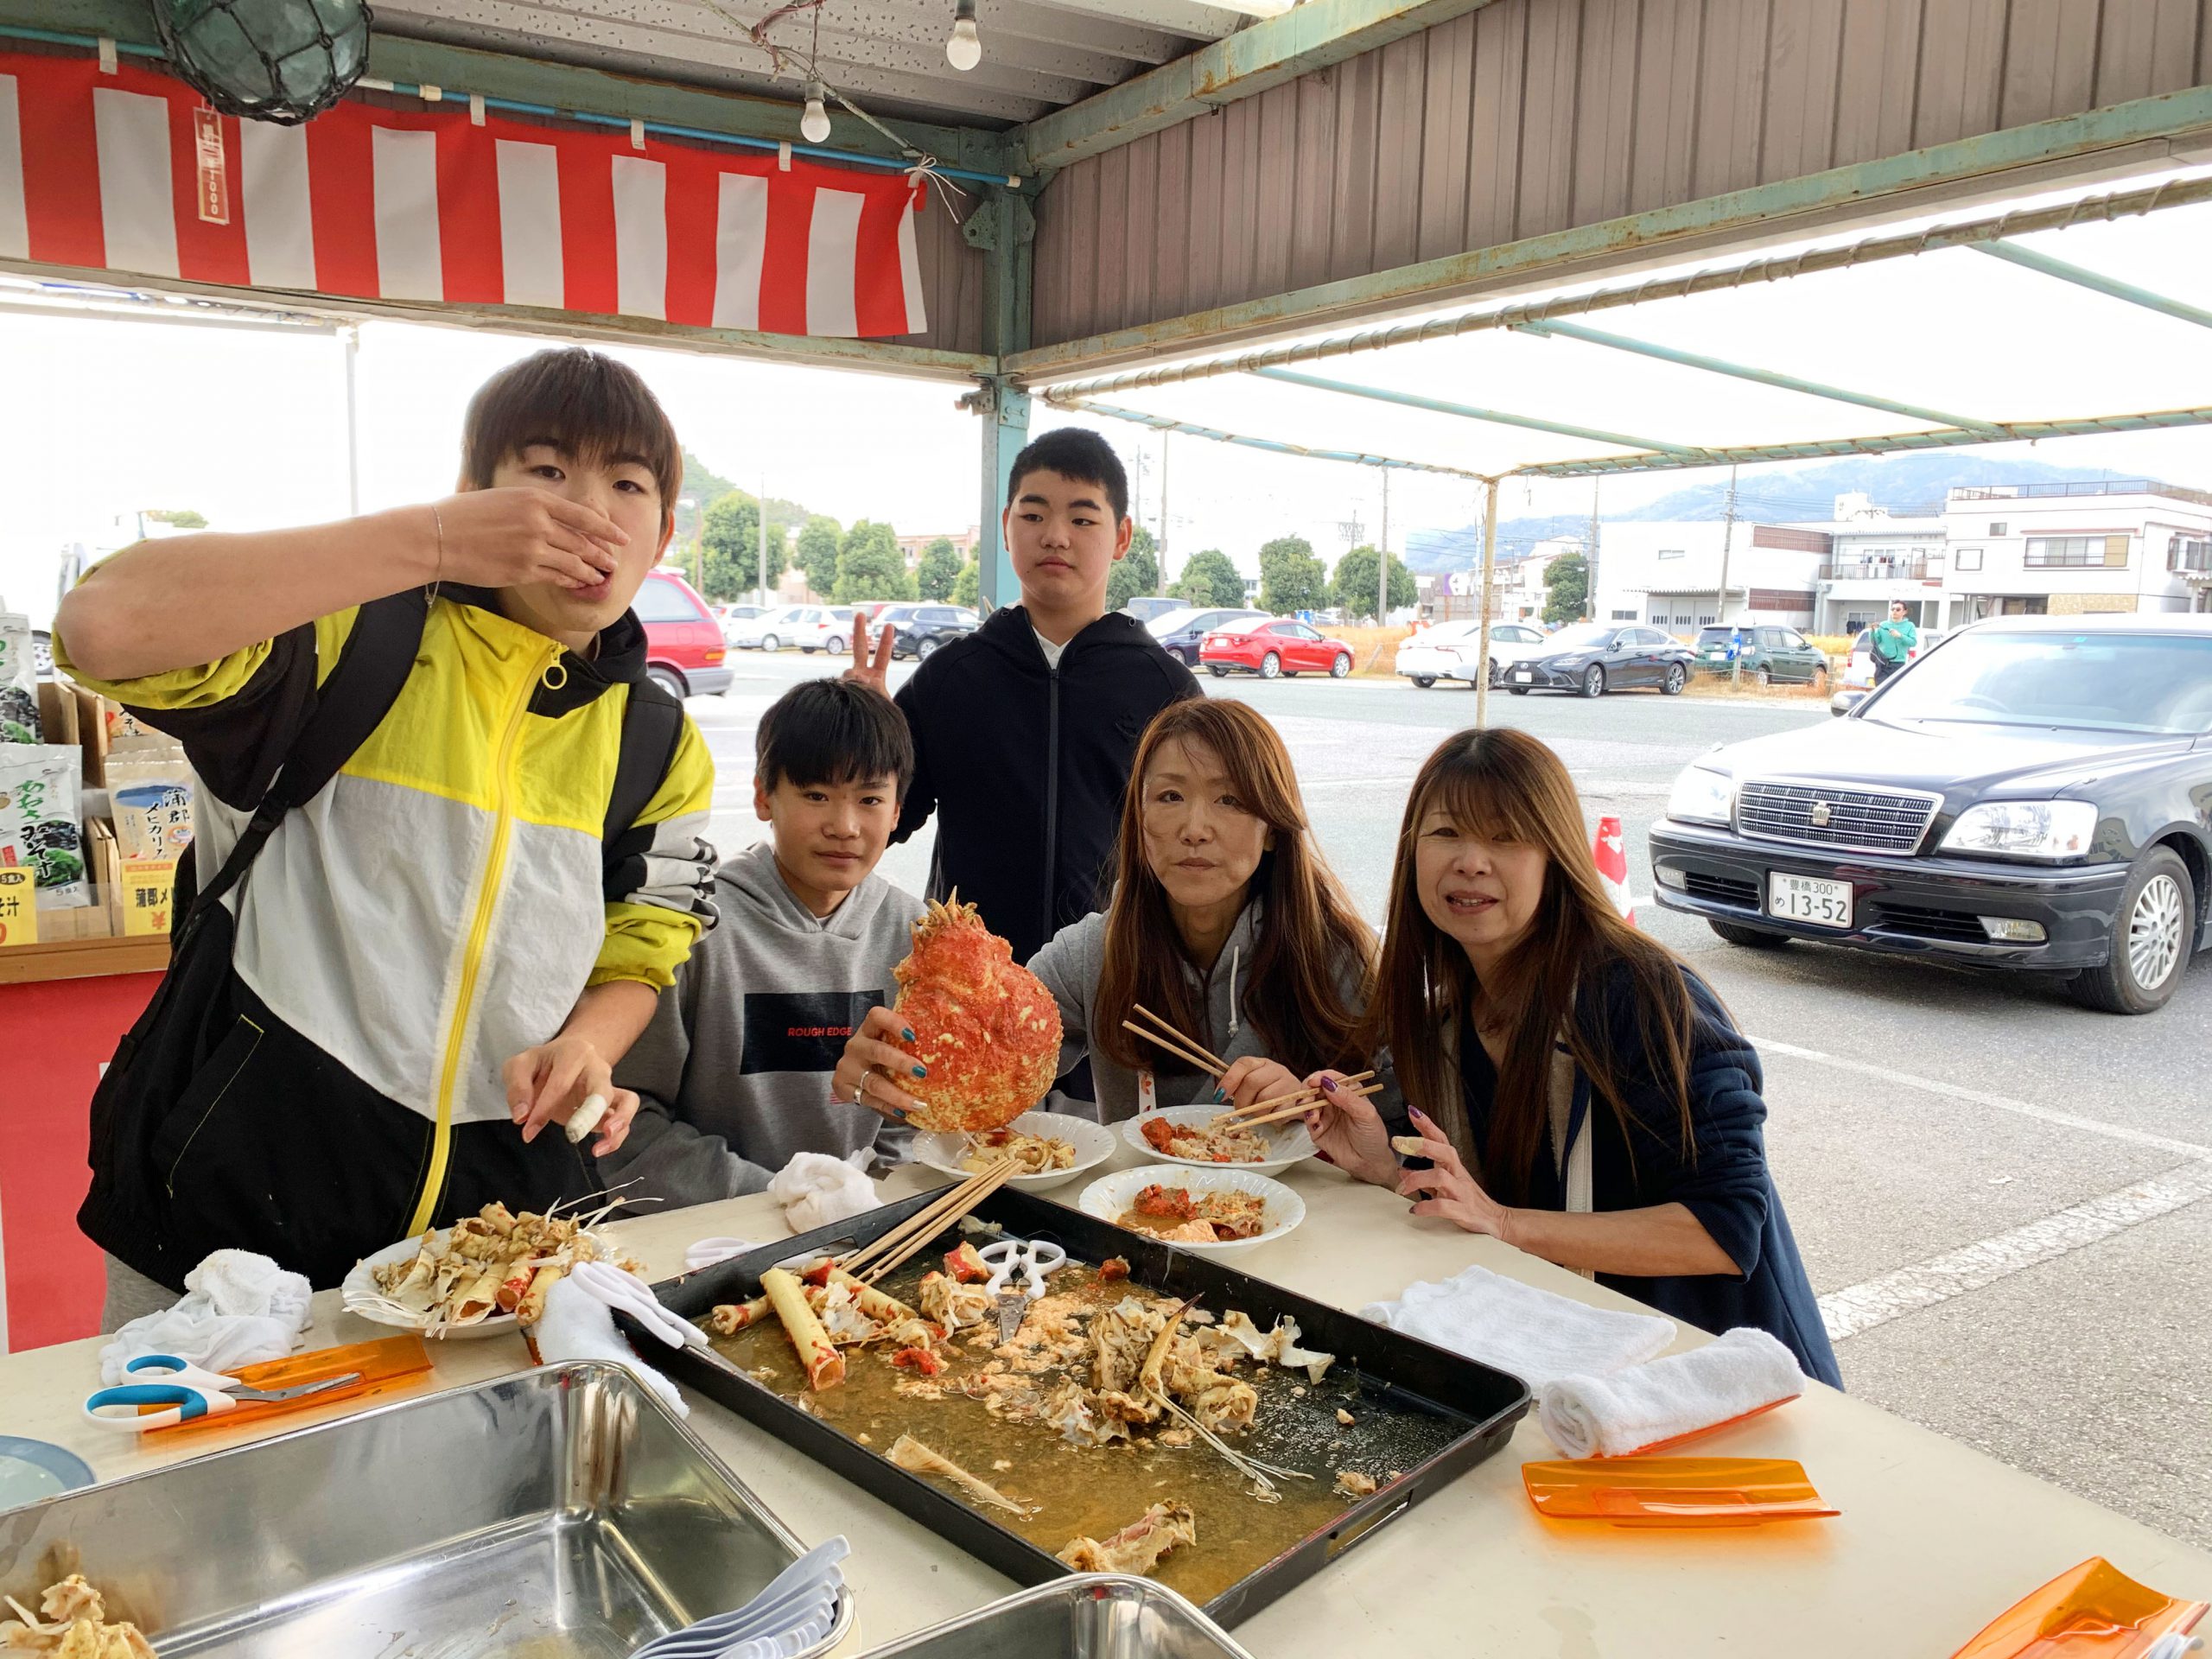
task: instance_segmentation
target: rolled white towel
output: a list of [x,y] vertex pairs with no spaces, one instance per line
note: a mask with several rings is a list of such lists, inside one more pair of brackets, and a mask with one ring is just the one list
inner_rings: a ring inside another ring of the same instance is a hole
[[1802,1395],[1807,1381],[1789,1350],[1764,1330],[1739,1326],[1697,1349],[1603,1376],[1573,1375],[1548,1382],[1538,1392],[1537,1415],[1543,1430],[1567,1458],[1626,1457]]
[[215,1250],[185,1276],[186,1294],[172,1308],[130,1321],[101,1351],[102,1376],[111,1385],[126,1381],[125,1365],[131,1358],[155,1353],[173,1355],[207,1370],[220,1372],[287,1357],[301,1345],[301,1336],[310,1326],[310,1285],[303,1275],[283,1269],[268,1256],[234,1249]]
[[836,1157],[811,1152],[797,1153],[771,1181],[767,1191],[783,1207],[786,1223],[794,1233],[803,1233],[839,1222],[880,1206],[883,1201],[874,1182],[860,1169]]
[[640,1359],[614,1325],[609,1306],[569,1276],[555,1282],[546,1294],[543,1316],[533,1330],[540,1357],[547,1364],[575,1360],[609,1361],[622,1365],[663,1399],[680,1418],[688,1418],[689,1408],[671,1380]]

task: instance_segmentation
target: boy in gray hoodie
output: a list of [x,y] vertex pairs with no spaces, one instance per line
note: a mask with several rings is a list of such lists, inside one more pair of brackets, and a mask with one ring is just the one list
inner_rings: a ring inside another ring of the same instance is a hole
[[904,717],[881,693],[856,682],[824,679],[795,686],[763,714],[756,737],[755,809],[772,836],[721,864],[715,893],[723,922],[697,946],[616,1072],[618,1084],[637,1091],[641,1105],[624,1146],[601,1163],[609,1186],[632,1181],[623,1198],[657,1197],[673,1207],[760,1192],[797,1152],[813,1151],[842,1158],[871,1148],[877,1166],[903,1161],[912,1133],[861,1105],[831,1101],[830,1075],[853,1029],[873,1007],[892,1001],[893,966],[906,954],[922,902],[874,875],[913,774],[914,754]]

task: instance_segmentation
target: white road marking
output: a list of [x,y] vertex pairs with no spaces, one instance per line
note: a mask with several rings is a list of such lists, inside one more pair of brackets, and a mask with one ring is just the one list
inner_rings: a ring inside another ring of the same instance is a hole
[[1840,1342],[1906,1314],[1948,1300],[2105,1239],[2212,1196],[2212,1161],[2196,1160],[2112,1193],[2077,1205],[2012,1230],[1819,1298],[1820,1309],[1830,1338]]
[[1815,1062],[1930,1093],[1963,1100],[2056,1125],[2186,1157],[2212,1160],[2212,1146],[2178,1140],[1949,1083],[1897,1073],[1883,1065],[1850,1059],[1775,1039],[1754,1037],[1750,1039],[1758,1050]]

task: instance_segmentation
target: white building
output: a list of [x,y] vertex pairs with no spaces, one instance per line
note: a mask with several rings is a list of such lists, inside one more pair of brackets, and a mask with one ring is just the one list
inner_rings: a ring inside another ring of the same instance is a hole
[[[1830,538],[1824,530],[1738,519],[1732,527],[1722,521],[1657,522],[1611,521],[1600,531],[1593,616],[1600,620],[1646,622],[1679,634],[1726,619],[1809,628],[1813,626],[1820,570],[1829,552]],[[1721,602],[1724,559],[1728,602]]]
[[1942,513],[1948,558],[1942,581],[1943,613],[1937,626],[1955,627],[1988,615],[2185,611],[2212,606],[2212,493],[2140,480],[1952,489]]

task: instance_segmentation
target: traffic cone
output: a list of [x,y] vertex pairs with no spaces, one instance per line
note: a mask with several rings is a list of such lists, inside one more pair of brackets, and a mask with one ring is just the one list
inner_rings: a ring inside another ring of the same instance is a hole
[[1593,845],[1593,855],[1598,875],[1622,917],[1633,926],[1635,918],[1625,854],[1623,824],[1617,816],[1606,815],[1600,817]]

